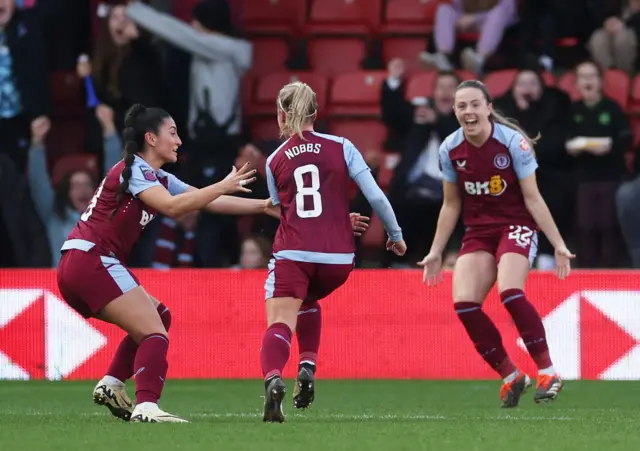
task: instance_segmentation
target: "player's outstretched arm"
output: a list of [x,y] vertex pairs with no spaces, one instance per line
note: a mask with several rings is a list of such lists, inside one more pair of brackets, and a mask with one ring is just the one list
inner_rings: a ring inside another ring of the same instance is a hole
[[449,240],[456,226],[459,219],[462,207],[462,201],[457,183],[443,181],[443,203],[438,217],[437,226],[432,245],[430,249],[430,253],[436,253],[441,255]]
[[533,153],[522,135],[516,134],[511,140],[509,147],[514,170],[518,178],[520,187],[526,207],[536,223],[544,233],[555,250],[556,266],[556,274],[561,280],[570,274],[570,260],[576,257],[567,248],[548,208],[538,189],[535,172],[538,166]]
[[441,271],[442,263],[442,253],[452,234],[459,219],[462,207],[462,198],[457,184],[458,176],[450,158],[448,144],[448,140],[444,140],[439,149],[439,160],[443,178],[443,202],[437,223],[436,232],[429,253],[418,264],[423,270],[423,282],[428,283],[430,285],[436,285],[439,279],[438,274],[442,277]]
[[562,279],[568,276],[570,268],[569,261],[576,257],[567,248],[548,207],[541,195],[538,188],[535,173],[519,181],[525,204],[527,209],[536,223],[544,233],[555,250],[556,264],[556,272],[559,278]]
[[161,186],[154,186],[139,193],[138,196],[141,201],[165,215],[173,218],[181,216],[192,211],[203,209],[209,204],[223,195],[239,192],[251,192],[244,186],[256,180],[254,176],[256,170],[249,170],[249,164],[247,163],[238,171],[234,168],[230,174],[222,181],[208,186],[201,189],[189,188],[182,193],[174,196],[166,189]]
[[399,255],[403,255],[406,251],[406,245],[403,240],[402,231],[398,223],[392,207],[384,193],[377,184],[369,170],[365,170],[360,172],[355,176],[354,180],[371,206],[382,222],[390,240],[387,244],[387,250],[390,250]]
[[270,199],[248,199],[235,196],[222,195],[212,202],[205,206],[204,210],[210,213],[216,214],[235,215],[244,215],[265,214],[273,217],[279,219],[280,215],[280,209],[272,204]]

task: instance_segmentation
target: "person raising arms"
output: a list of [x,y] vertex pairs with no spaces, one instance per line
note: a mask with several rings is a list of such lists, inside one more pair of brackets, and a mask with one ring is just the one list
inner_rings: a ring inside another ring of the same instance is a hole
[[[182,418],[162,411],[157,404],[162,392],[167,372],[168,331],[171,321],[170,310],[146,292],[135,276],[124,264],[146,225],[159,213],[172,217],[178,217],[192,211],[201,209],[221,213],[226,212],[225,205],[244,202],[245,206],[266,212],[267,202],[238,199],[231,202],[227,194],[250,191],[245,186],[255,180],[254,173],[247,165],[239,170],[233,170],[222,182],[199,189],[193,188],[161,169],[162,164],[177,162],[177,151],[181,143],[174,121],[166,111],[135,104],[126,114],[124,134],[126,157],[109,170],[86,209],[64,243],[57,273],[58,286],[65,301],[85,318],[91,317],[117,325],[127,333],[116,353],[106,376],[98,383],[93,393],[94,402],[106,406],[116,417],[134,422],[187,422]],[[136,405],[134,409],[124,389],[124,381],[136,374]]]
[[533,146],[540,137],[530,138],[517,126],[493,110],[491,97],[485,85],[475,79],[459,84],[454,101],[454,110],[461,127],[444,140],[440,148],[440,162],[444,177],[444,199],[438,220],[437,230],[429,253],[418,265],[424,268],[423,281],[431,285],[437,284],[442,264],[442,253],[461,214],[466,229],[453,275],[453,294],[455,311],[479,354],[505,380],[500,392],[503,407],[516,407],[522,394],[531,384],[530,377],[519,371],[507,354],[499,331],[482,309],[482,304],[496,281],[504,307],[510,314],[529,353],[538,367],[537,389],[534,398],[535,402],[555,400],[564,385],[553,366],[541,317],[524,293],[524,286],[537,249],[537,230],[541,229],[555,249],[556,275],[562,280],[570,274],[570,259],[576,257],[567,248],[538,189],[535,174],[537,167]]

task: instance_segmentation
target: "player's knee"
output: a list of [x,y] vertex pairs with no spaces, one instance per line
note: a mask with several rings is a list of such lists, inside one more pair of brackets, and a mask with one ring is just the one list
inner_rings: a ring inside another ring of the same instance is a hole
[[483,307],[483,303],[480,301],[472,301],[468,300],[454,300],[453,306],[454,310],[457,314],[463,313],[469,311],[480,309]]
[[157,308],[158,313],[160,316],[163,325],[167,333],[170,329],[172,321],[172,315],[170,309],[165,305],[161,303],[160,303]]
[[165,327],[160,320],[160,319],[157,315],[153,318],[150,317],[147,321],[140,321],[136,326],[135,330],[131,330],[129,334],[136,343],[140,344],[146,337],[151,336],[164,336],[168,341],[169,335]]
[[300,308],[298,312],[298,316],[302,314],[313,313],[320,313],[321,309],[320,304],[316,301],[317,302],[312,302],[303,304]]
[[295,331],[296,323],[297,325],[298,310],[295,305],[288,308],[284,307],[272,310],[268,316],[269,322],[271,324],[280,323],[285,324],[293,331]]

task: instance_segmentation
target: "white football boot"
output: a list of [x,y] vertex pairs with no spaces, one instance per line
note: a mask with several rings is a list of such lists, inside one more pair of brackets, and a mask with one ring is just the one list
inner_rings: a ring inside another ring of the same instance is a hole
[[113,378],[106,376],[98,382],[93,391],[93,399],[94,403],[108,408],[113,416],[124,421],[129,421],[135,406],[125,391],[125,384]]
[[162,411],[155,403],[145,402],[136,406],[131,415],[130,422],[151,423],[167,422],[172,423],[188,423],[188,421],[175,415]]

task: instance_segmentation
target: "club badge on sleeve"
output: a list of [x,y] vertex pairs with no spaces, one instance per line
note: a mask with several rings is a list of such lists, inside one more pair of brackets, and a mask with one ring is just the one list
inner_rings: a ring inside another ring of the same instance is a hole
[[157,177],[154,171],[151,169],[147,167],[142,166],[140,169],[143,175],[145,180],[152,182],[157,181]]

